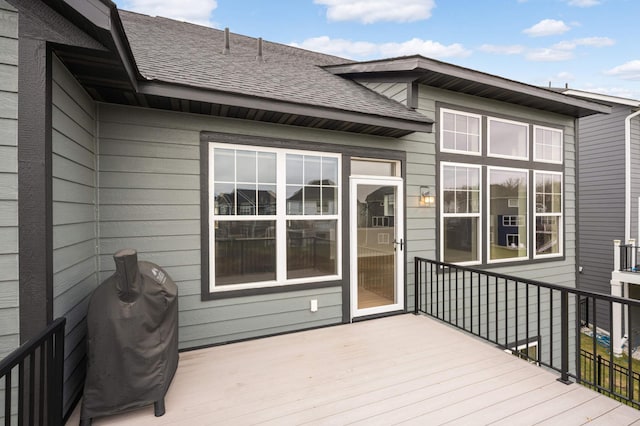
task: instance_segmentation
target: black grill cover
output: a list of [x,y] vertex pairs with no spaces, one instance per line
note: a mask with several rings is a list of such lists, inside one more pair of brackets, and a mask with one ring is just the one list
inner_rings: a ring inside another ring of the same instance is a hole
[[120,412],[156,403],[156,415],[164,414],[164,398],[177,367],[178,359],[178,307],[177,286],[163,269],[151,262],[137,261],[137,252],[132,249],[125,249],[115,253],[116,272],[102,283],[92,295],[87,315],[88,357],[87,370],[81,414],[81,424],[90,424],[92,418]]

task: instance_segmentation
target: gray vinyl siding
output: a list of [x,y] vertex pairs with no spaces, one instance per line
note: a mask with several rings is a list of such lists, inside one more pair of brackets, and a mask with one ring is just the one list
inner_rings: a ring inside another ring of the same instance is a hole
[[86,324],[85,320],[89,298],[98,283],[97,262],[96,193],[96,142],[95,137],[96,113],[95,103],[55,56],[53,62],[52,107],[52,118],[53,231],[54,297],[53,306],[54,318],[66,317],[64,412],[70,407],[71,400],[82,387],[85,372]]
[[[251,296],[209,301],[201,301],[200,262],[200,170],[199,147],[201,130],[354,146],[406,150],[408,158],[425,158],[431,148],[428,135],[414,134],[400,140],[342,133],[203,116],[99,104],[99,179],[101,280],[111,274],[114,268],[111,256],[119,248],[130,247],[138,250],[140,259],[153,261],[166,268],[179,287],[180,348],[188,348],[338,323],[342,323],[342,287],[334,287],[297,291],[285,291],[269,295]],[[418,186],[424,184],[425,170],[409,162],[407,177],[407,210],[410,218],[407,222],[408,259],[427,253],[434,232],[425,231],[435,223],[426,210],[418,207]],[[316,313],[309,312],[310,299],[318,299],[319,309]],[[412,265],[408,269],[410,289],[412,285]],[[348,190],[348,182],[343,182],[342,191]],[[349,276],[349,271],[343,271],[344,280]]]
[[[631,138],[630,143],[630,162],[631,168],[630,193],[631,211],[630,238],[636,240],[636,246],[639,238],[638,219],[638,209],[640,193],[640,121],[640,117],[636,117],[630,120],[630,134]],[[631,108],[627,107],[625,117],[630,114],[638,110],[636,108]],[[624,120],[622,125],[624,130]]]
[[[582,267],[582,272],[578,274],[578,284],[580,289],[610,294],[610,283],[613,266],[613,239],[624,240],[625,214],[625,140],[624,119],[631,112],[629,108],[616,105],[610,115],[599,114],[580,119],[579,126],[579,231],[580,257],[578,266]],[[608,327],[608,311],[601,309],[596,322],[603,328]]]
[[17,162],[18,92],[18,12],[4,0],[0,0],[0,359],[19,346],[19,295],[18,272],[18,188]]

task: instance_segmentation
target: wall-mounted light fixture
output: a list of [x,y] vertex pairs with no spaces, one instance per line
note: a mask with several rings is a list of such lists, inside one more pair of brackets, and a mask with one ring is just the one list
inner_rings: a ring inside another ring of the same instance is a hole
[[421,206],[430,207],[435,207],[435,194],[432,193],[432,189],[430,187],[426,186],[421,186],[420,189],[420,204]]

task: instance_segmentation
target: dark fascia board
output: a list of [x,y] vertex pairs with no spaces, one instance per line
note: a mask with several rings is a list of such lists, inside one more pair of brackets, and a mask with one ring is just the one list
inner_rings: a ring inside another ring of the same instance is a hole
[[535,86],[447,63],[417,55],[413,56],[374,61],[328,66],[323,68],[336,75],[344,75],[356,74],[360,77],[367,74],[374,75],[384,73],[398,73],[407,75],[409,73],[413,75],[432,72],[478,83],[491,87],[498,88],[531,96],[551,102],[562,103],[592,113],[610,113],[612,108],[598,103],[572,97]]
[[47,4],[94,37],[117,55],[128,76],[128,80],[133,89],[137,89],[138,80],[143,78],[138,69],[130,47],[115,3],[109,0],[44,0]]
[[138,82],[138,92],[142,94],[180,99],[186,99],[203,102],[270,111],[275,111],[290,114],[307,116],[390,128],[415,132],[432,132],[433,120],[426,117],[422,120],[418,121],[359,113],[354,111],[339,110],[303,104],[299,104],[226,92],[217,91],[154,81],[150,82]]

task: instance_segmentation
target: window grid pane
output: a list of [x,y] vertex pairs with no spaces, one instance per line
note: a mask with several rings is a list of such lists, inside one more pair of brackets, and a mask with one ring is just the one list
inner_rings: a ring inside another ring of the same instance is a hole
[[562,162],[562,131],[554,129],[542,128],[536,127],[535,132],[535,146],[536,150],[535,161]]
[[443,111],[441,143],[443,149],[448,150],[475,153],[480,153],[480,118],[476,116],[466,114]]
[[443,196],[442,208],[443,218],[442,222],[443,250],[443,257],[445,262],[478,262],[480,258],[479,242],[480,204],[480,168],[469,166],[448,164],[442,166]]
[[535,245],[536,255],[556,255],[561,253],[562,223],[562,175],[558,173],[554,173],[536,172],[536,204]]

